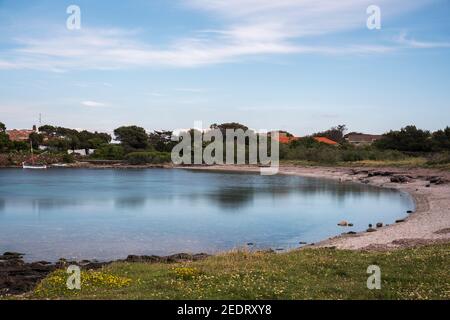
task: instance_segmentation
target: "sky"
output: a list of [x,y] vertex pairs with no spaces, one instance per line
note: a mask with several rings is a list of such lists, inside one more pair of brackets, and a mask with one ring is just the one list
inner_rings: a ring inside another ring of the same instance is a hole
[[[0,120],[9,128],[28,128],[39,123],[39,113],[43,124],[110,132],[121,125],[140,125],[148,130],[161,129],[192,128],[196,121],[202,121],[204,128],[213,123],[240,122],[254,129],[283,129],[300,136],[323,130],[338,124],[346,124],[349,130],[377,134],[412,124],[424,129],[435,130],[450,125],[450,0],[209,0],[144,0],[114,1],[92,0],[50,1],[0,0]],[[381,15],[381,29],[369,29],[367,8],[371,5],[379,6]],[[68,29],[67,22],[72,13],[66,10],[71,4],[80,7],[80,29]]]

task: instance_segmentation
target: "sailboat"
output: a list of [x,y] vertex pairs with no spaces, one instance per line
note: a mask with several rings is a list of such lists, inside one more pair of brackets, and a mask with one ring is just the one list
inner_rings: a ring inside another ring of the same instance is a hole
[[33,150],[32,142],[30,139],[31,151],[31,155],[30,162],[23,162],[22,165],[23,169],[47,169],[47,166],[44,164],[35,163],[35,160]]

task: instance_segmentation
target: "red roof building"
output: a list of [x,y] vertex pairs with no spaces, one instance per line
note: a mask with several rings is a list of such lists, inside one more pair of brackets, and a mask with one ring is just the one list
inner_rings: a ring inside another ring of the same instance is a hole
[[28,141],[29,139],[30,134],[34,132],[34,130],[26,130],[28,129],[21,130],[14,129],[10,130],[5,131],[8,135],[10,140],[13,141]]
[[[293,141],[300,140],[301,138],[302,137],[297,137],[290,135],[285,134],[287,133],[280,132],[279,135],[279,142],[283,144],[287,144]],[[337,145],[338,143],[328,138],[324,137],[313,137],[317,142],[324,143],[330,145]]]

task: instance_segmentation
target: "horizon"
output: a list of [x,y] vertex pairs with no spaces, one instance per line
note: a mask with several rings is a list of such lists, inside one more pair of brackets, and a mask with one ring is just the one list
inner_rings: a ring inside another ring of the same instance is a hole
[[[0,120],[10,129],[25,129],[39,123],[39,113],[44,124],[109,133],[123,125],[138,125],[149,131],[189,128],[199,119],[206,125],[214,123],[238,122],[254,129],[285,130],[297,136],[303,136],[324,130],[339,124],[346,124],[349,131],[380,134],[414,124],[420,129],[435,131],[450,125],[448,113],[450,73],[450,3],[444,0],[392,1],[381,0],[376,3],[381,9],[381,30],[369,30],[366,25],[368,1],[349,0],[341,3],[288,0],[276,3],[266,0],[227,1],[179,0],[173,2],[136,0],[126,3],[109,3],[105,1],[57,1],[45,0],[33,2],[0,0]],[[69,15],[65,10],[74,3],[81,9],[81,30],[68,30],[66,24]]]

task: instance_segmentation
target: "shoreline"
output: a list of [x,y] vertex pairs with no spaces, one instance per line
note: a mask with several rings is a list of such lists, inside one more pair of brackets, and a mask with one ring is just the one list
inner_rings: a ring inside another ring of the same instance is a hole
[[[281,164],[278,174],[299,176],[304,177],[336,180],[343,183],[362,183],[377,187],[393,189],[406,193],[411,197],[415,205],[415,210],[411,213],[405,212],[405,216],[400,218],[401,222],[376,228],[374,232],[343,233],[300,248],[330,247],[339,249],[358,250],[389,250],[399,248],[405,248],[418,245],[450,242],[450,171],[442,171],[437,169],[386,167],[356,167],[294,166]],[[65,166],[50,167],[54,169],[178,169],[204,171],[244,173],[259,173],[260,167],[253,165],[188,165],[176,166],[172,164],[165,164],[131,165],[122,163],[112,164],[95,164],[88,162],[79,162]],[[11,168],[21,168],[19,167],[0,167],[0,169]],[[395,178],[395,182],[390,181]],[[346,231],[344,226],[342,231]]]
[[[309,244],[289,251],[310,248],[332,248],[350,250],[361,250],[380,251],[400,249],[424,245],[450,242],[450,172],[440,171],[430,169],[378,168],[321,167],[280,166],[278,174],[315,178],[336,180],[343,183],[362,183],[378,187],[395,189],[411,196],[415,204],[415,211],[404,216],[400,222],[378,228],[374,228],[375,232],[361,232],[349,234],[344,233],[313,244]],[[55,263],[51,263],[43,261],[27,263],[22,260],[22,254],[16,253],[6,253],[0,256],[0,296],[7,294],[18,294],[30,291],[40,281],[50,273],[69,264],[77,264],[83,269],[97,269],[115,262],[129,262],[164,263],[192,261],[207,258],[209,254],[189,254],[181,253],[168,256],[142,256],[130,255],[124,260],[114,260],[101,262],[85,260],[81,261],[69,261],[62,259]],[[60,168],[123,169],[169,168],[189,170],[244,173],[259,173],[259,166],[233,166],[225,165],[203,166],[180,166],[166,165],[126,166],[94,165],[90,164],[86,166],[69,166]],[[342,231],[346,231],[346,227],[342,227]]]
[[[359,232],[355,234],[343,234],[328,238],[314,244],[307,245],[301,248],[314,248],[325,247],[352,250],[388,250],[412,247],[419,245],[433,244],[450,242],[450,183],[450,172],[419,168],[361,167],[314,167],[280,166],[278,174],[293,175],[314,178],[330,179],[344,183],[362,183],[378,187],[394,189],[406,193],[411,196],[415,204],[415,210],[401,218],[398,223],[376,228],[374,232]],[[203,167],[177,167],[182,169],[238,172],[258,172],[260,167],[252,166],[237,166],[218,165]],[[391,182],[391,178],[395,180],[400,182]]]

